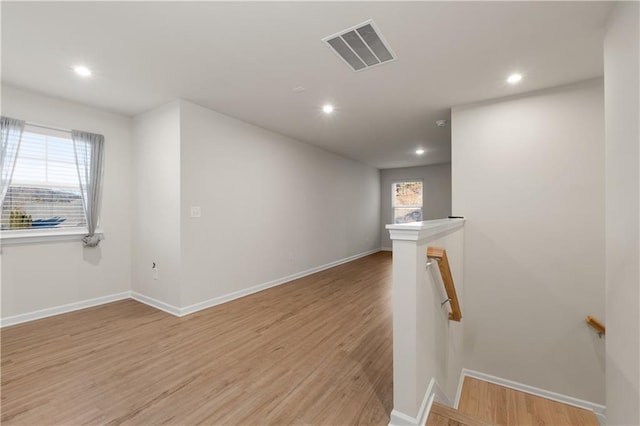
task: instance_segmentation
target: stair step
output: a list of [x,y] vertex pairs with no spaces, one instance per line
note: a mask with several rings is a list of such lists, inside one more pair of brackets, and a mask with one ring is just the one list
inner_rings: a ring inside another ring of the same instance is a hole
[[458,408],[461,413],[503,426],[553,425],[576,426],[599,426],[598,419],[592,411],[553,401],[549,399],[467,376],[464,380]]
[[453,408],[434,402],[431,409],[427,422],[427,426],[490,426],[491,424],[465,414]]

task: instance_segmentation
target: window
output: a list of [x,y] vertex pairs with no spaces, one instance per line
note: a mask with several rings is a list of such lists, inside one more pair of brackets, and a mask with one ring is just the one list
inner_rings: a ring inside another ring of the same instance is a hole
[[393,218],[394,223],[402,223],[422,221],[423,193],[423,181],[406,181],[404,182],[396,182],[392,184],[392,196]]
[[49,129],[26,124],[23,131],[13,173],[3,202],[0,222],[2,230],[18,231],[28,229],[67,228],[87,228],[73,142],[70,132]]

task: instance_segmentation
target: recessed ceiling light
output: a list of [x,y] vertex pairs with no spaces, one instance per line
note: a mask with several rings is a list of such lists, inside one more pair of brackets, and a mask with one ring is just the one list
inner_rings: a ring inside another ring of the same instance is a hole
[[414,152],[418,155],[423,155],[425,152],[425,150],[420,148],[418,149]]
[[522,79],[523,78],[521,74],[517,73],[513,73],[507,78],[507,82],[510,84],[515,84],[521,81]]
[[92,73],[90,69],[85,66],[79,65],[81,66],[76,66],[73,68],[74,72],[81,76],[86,77],[90,76]]
[[330,104],[326,104],[322,107],[322,111],[326,114],[330,114],[334,112],[334,106]]

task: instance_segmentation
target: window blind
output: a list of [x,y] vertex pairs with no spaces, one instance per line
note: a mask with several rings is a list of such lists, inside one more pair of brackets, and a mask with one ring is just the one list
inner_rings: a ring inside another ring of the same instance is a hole
[[70,132],[54,130],[26,123],[22,137],[12,179],[2,204],[1,229],[21,230],[19,229],[86,227],[86,221],[82,203],[73,143]]

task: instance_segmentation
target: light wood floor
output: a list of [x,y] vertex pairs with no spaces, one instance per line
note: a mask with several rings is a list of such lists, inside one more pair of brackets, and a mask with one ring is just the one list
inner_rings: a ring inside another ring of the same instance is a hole
[[469,377],[465,377],[458,410],[465,414],[493,424],[509,426],[545,425],[562,426],[570,425],[581,426],[599,426],[598,420],[593,412],[546,399]]
[[476,418],[464,414],[457,410],[438,403],[434,402],[429,413],[427,422],[427,426],[491,426],[491,423],[487,423]]
[[392,346],[391,255],[381,252],[296,281],[182,318],[175,317],[131,300],[124,301],[2,329],[1,420],[3,424],[43,425],[110,424],[331,424],[388,424],[392,403]]

